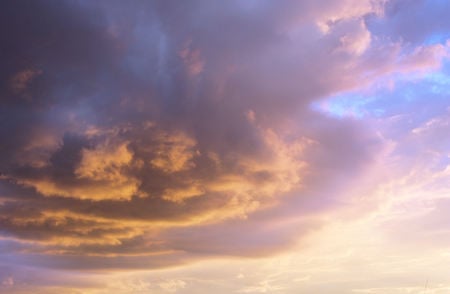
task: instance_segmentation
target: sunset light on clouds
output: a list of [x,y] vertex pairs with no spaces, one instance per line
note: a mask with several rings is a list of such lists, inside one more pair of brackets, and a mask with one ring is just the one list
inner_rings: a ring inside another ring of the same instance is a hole
[[171,293],[198,294],[256,293],[305,294],[450,294],[450,1],[444,0],[229,0],[151,1],[87,0],[10,0],[0,3],[0,293],[84,294]]

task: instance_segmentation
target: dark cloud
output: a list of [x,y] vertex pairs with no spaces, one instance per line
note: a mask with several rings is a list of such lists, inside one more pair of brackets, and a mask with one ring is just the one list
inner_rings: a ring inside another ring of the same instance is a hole
[[[0,230],[7,239],[28,244],[20,262],[52,267],[78,268],[103,267],[162,267],[212,255],[261,255],[273,253],[295,242],[297,238],[318,227],[320,223],[307,217],[338,204],[347,182],[369,167],[381,146],[377,134],[361,121],[328,117],[311,109],[310,103],[331,94],[365,85],[386,72],[395,71],[400,50],[385,52],[390,46],[371,47],[371,34],[364,19],[378,10],[370,0],[356,6],[350,1],[289,2],[252,4],[235,1],[219,4],[213,0],[174,4],[166,1],[134,1],[126,5],[119,1],[63,1],[56,4],[48,1],[4,4],[0,14],[1,59],[7,62],[1,69],[0,152],[1,189]],[[380,63],[377,58],[380,52],[388,57]]]

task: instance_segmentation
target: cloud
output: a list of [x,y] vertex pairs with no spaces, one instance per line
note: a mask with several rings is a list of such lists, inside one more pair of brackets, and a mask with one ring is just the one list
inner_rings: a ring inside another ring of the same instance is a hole
[[[1,86],[0,164],[1,180],[0,224],[2,235],[19,247],[15,252],[23,264],[53,268],[156,268],[176,265],[211,256],[261,256],[280,252],[323,224],[322,215],[346,202],[346,188],[363,174],[382,153],[385,143],[370,123],[350,118],[333,118],[311,109],[311,103],[334,94],[366,88],[392,74],[437,70],[448,55],[448,44],[409,45],[375,32],[368,18],[383,22],[390,14],[384,14],[385,1],[349,1],[262,2],[255,6],[233,1],[221,4],[205,1],[174,5],[163,1],[123,3],[119,2],[62,2],[54,6],[30,2],[30,6],[7,4],[0,18],[6,24],[15,23],[13,32],[2,28],[3,59],[11,61],[0,70]],[[185,285],[177,281],[167,283],[167,289],[181,289]],[[266,282],[253,289],[270,288]]]
[[435,43],[439,43],[448,38],[448,31],[450,24],[445,12],[449,7],[449,3],[445,1],[421,0],[408,0],[404,1],[398,0],[392,0],[385,3],[384,8],[385,18],[381,19],[372,18],[368,19],[369,27],[379,35],[386,36],[396,41],[401,40],[406,43],[419,44],[424,42]]
[[19,72],[11,78],[11,87],[14,93],[19,94],[24,92],[35,77],[43,73],[39,70],[26,69],[24,70]]
[[157,154],[150,162],[152,166],[167,173],[177,172],[195,167],[193,159],[196,154],[195,146],[196,144],[194,140],[182,133],[170,134],[159,133],[154,135],[160,137],[155,139],[155,141],[159,141],[155,151],[152,151]]
[[1,282],[2,287],[10,287],[14,286],[14,281],[13,277],[9,276],[2,280],[2,284]]

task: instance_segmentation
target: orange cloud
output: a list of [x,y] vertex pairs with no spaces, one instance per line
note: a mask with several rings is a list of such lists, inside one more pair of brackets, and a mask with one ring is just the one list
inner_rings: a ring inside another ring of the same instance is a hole
[[42,74],[42,70],[29,69],[25,69],[17,73],[12,77],[10,85],[12,89],[15,94],[20,94],[26,91],[29,85],[35,77],[40,76],[38,75]]

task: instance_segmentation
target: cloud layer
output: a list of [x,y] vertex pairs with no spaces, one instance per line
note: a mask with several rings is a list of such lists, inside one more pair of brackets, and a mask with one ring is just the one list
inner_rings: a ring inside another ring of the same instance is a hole
[[[385,101],[401,83],[420,79],[439,70],[448,58],[450,45],[445,36],[449,23],[441,12],[448,6],[441,1],[388,1],[323,0],[317,1],[226,1],[195,1],[174,4],[164,1],[80,1],[5,3],[0,11],[1,57],[5,64],[0,70],[0,182],[0,262],[6,268],[29,265],[48,268],[95,269],[122,268],[141,269],[162,268],[220,256],[265,256],[284,251],[328,223],[328,216],[348,206],[353,194],[389,152],[414,153],[403,140],[419,147],[417,142],[434,141],[448,128],[447,113],[433,118],[425,112],[409,136],[404,135],[406,122],[382,124],[379,115],[391,122],[399,109],[393,101],[388,108]],[[161,285],[170,291],[185,288],[184,281],[173,280]],[[13,288],[14,280],[9,272],[2,277],[2,288]],[[261,292],[264,285],[240,289],[245,293]],[[424,24],[419,30],[410,30],[412,18]],[[377,91],[383,92],[385,98],[368,96]],[[449,146],[443,143],[437,152],[447,152]],[[372,209],[361,207],[359,214]]]

